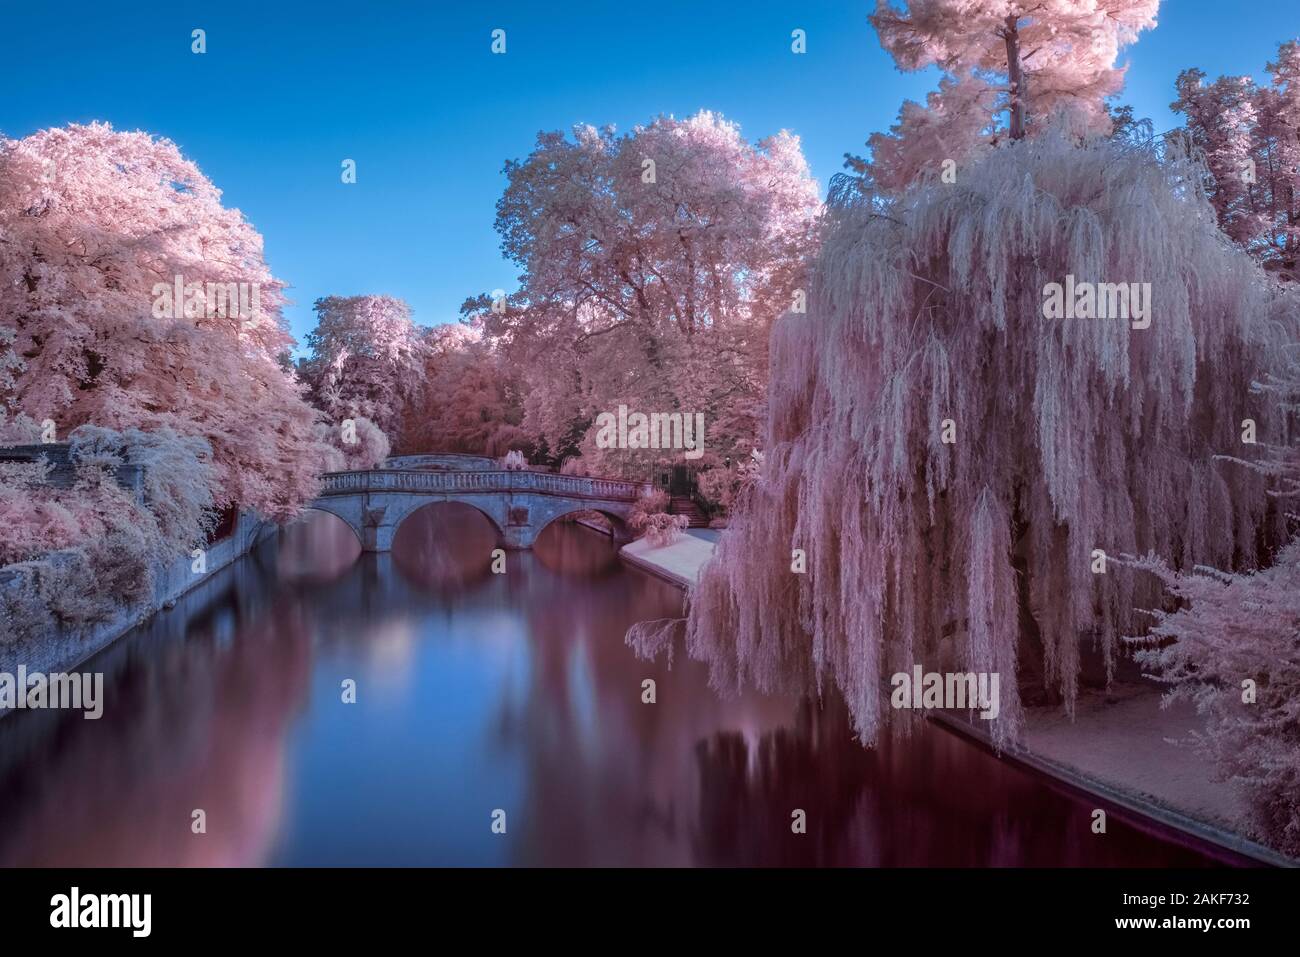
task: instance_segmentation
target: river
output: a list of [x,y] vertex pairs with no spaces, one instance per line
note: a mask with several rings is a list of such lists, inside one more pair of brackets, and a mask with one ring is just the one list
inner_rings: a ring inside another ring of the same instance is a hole
[[[158,865],[1195,865],[1218,863],[1205,850],[1111,817],[1106,835],[1091,833],[1091,804],[934,726],[867,751],[852,738],[841,703],[756,695],[722,699],[709,690],[705,668],[678,651],[672,663],[640,661],[622,640],[630,623],[680,614],[682,596],[674,587],[620,564],[609,541],[578,525],[554,524],[532,552],[510,553],[504,575],[490,570],[491,534],[481,516],[447,505],[420,513],[404,526],[392,554],[362,556],[350,531],[321,513],[259,549],[83,666],[105,674],[105,712],[99,721],[71,713],[20,712],[0,720],[0,865],[127,866]],[[792,833],[794,811],[806,815],[806,833]],[[655,681],[655,703],[643,702],[644,680]]]

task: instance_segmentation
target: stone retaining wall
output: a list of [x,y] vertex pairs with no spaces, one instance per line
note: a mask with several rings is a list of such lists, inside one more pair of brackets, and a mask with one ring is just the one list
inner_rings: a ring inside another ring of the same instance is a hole
[[[277,527],[251,514],[241,513],[232,534],[206,549],[206,569],[201,575],[193,572],[191,558],[183,556],[167,565],[155,569],[154,596],[147,604],[121,610],[113,617],[81,633],[58,631],[12,645],[0,645],[0,672],[14,674],[21,663],[30,672],[54,673],[71,671],[131,629],[151,618],[158,610],[174,602],[246,553],[257,543],[275,532]],[[22,575],[11,570],[0,570],[0,589],[26,587]],[[58,562],[58,552],[45,559]],[[0,710],[0,718],[9,712]]]

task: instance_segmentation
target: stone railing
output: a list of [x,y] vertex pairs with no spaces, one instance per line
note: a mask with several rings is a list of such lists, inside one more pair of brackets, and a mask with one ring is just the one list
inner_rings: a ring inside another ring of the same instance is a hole
[[631,502],[652,489],[651,483],[635,482],[527,471],[438,471],[384,469],[329,473],[323,477],[322,496],[345,495],[372,492],[397,492],[443,494],[499,492],[526,492],[603,500]]
[[379,468],[386,470],[431,470],[486,471],[497,470],[500,466],[496,459],[484,456],[455,453],[432,453],[428,454],[397,456],[390,456]]
[[[78,479],[76,465],[71,456],[71,446],[66,443],[48,443],[50,444],[0,445],[0,462],[12,462],[29,463],[44,458],[50,466],[45,481],[51,487],[63,489],[72,488]],[[133,494],[137,502],[143,502],[143,470],[139,465],[125,464],[113,469],[117,483]]]

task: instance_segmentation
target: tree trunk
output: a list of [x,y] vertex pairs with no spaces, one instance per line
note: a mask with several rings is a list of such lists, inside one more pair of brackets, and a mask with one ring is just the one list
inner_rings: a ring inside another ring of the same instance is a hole
[[1025,106],[1017,20],[1016,15],[1011,15],[1006,18],[1006,29],[1003,35],[1006,47],[1008,66],[1008,75],[1010,90],[1010,135],[1013,140],[1023,139],[1025,135]]

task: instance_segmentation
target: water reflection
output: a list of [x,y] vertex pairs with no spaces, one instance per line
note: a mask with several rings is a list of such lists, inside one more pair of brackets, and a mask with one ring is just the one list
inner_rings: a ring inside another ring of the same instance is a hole
[[[638,661],[621,639],[630,622],[680,614],[682,599],[676,589],[618,565],[608,540],[573,524],[553,524],[532,553],[509,553],[505,575],[483,570],[480,516],[433,510],[398,541],[394,555],[357,555],[325,520],[314,520],[252,555],[97,659],[92,669],[106,671],[106,710],[102,720],[24,712],[0,720],[0,865],[628,864],[633,865],[836,864],[1200,864],[1207,858],[1112,820],[1104,839],[1088,831],[1091,808],[943,732],[922,726],[911,739],[864,751],[851,737],[841,704],[752,695],[723,700],[708,691],[705,667],[679,653],[673,663]],[[507,811],[507,835],[490,833],[494,809]],[[807,835],[791,833],[791,811],[807,812]],[[193,810],[206,811],[207,833],[191,832]],[[356,704],[343,703],[344,682],[355,681]],[[642,701],[645,680],[655,681],[656,703]]]
[[[735,732],[721,732],[699,742],[696,753],[702,801],[693,846],[695,863],[721,865],[838,866],[1197,866],[1205,862],[1195,851],[1158,841],[1111,816],[1105,837],[1090,833],[1092,803],[1075,800],[1045,787],[1040,780],[998,760],[961,739],[917,718],[909,734],[894,726],[873,750],[862,749],[850,734],[848,710],[839,700],[820,708],[805,699],[791,724],[754,738]],[[806,812],[806,835],[793,836],[790,826],[794,807]]]
[[[279,605],[238,624],[238,637],[226,644],[212,628],[198,628],[185,641],[153,640],[143,634],[139,652],[104,664],[112,711],[97,721],[32,713],[5,719],[0,737],[0,865],[229,866],[265,859],[282,822],[286,750],[283,744],[294,715],[302,706],[311,657],[309,632],[299,609]],[[193,834],[194,810],[205,812],[206,835]]]
[[282,535],[277,554],[276,565],[279,580],[286,582],[328,582],[336,579],[356,562],[361,553],[361,544],[349,526],[333,514],[315,509],[308,509]]
[[599,546],[593,543],[592,534],[608,542],[606,533],[588,532],[570,534],[576,530],[574,525],[562,519],[544,529],[537,543],[534,554],[543,567],[560,575],[599,579],[615,573],[622,567],[616,548]]
[[462,591],[490,573],[493,550],[498,547],[497,534],[492,522],[483,514],[469,505],[451,502],[423,506],[405,519],[399,527],[393,545],[393,558],[400,572],[409,580],[429,590],[447,593]]

